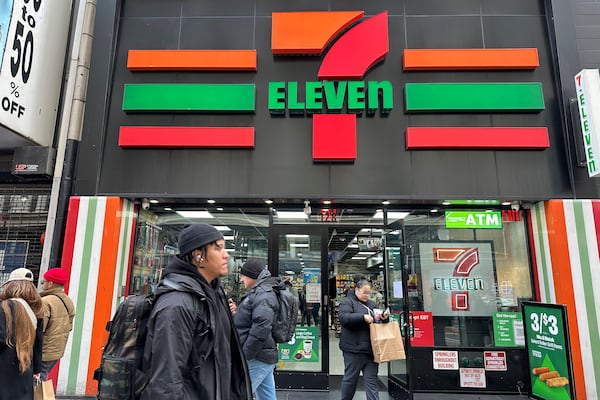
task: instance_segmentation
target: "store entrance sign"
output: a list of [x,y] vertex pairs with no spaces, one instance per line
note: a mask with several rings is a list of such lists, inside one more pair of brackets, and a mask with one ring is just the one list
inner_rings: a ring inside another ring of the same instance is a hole
[[446,228],[451,229],[502,229],[502,219],[500,211],[446,211],[445,216]]
[[599,141],[600,135],[600,115],[597,110],[600,105],[600,75],[598,69],[584,69],[575,76],[575,82],[577,94],[577,99],[579,107],[579,112],[589,177],[596,177],[600,176],[600,162],[598,159],[600,155]]
[[525,339],[528,357],[532,392],[533,398],[549,400],[570,400],[575,399],[570,351],[568,326],[566,316],[566,306],[531,302],[524,302],[522,311],[525,328]]

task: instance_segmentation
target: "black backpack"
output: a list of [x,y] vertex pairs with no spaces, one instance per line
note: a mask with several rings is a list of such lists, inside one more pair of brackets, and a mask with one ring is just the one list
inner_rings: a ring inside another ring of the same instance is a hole
[[276,343],[285,343],[290,341],[294,335],[298,318],[298,299],[288,290],[283,286],[273,286],[273,289],[277,296],[279,303],[279,308],[272,326],[272,336]]
[[[138,295],[128,296],[118,308],[113,317],[107,324],[106,328],[109,332],[108,340],[103,350],[100,367],[94,373],[94,379],[98,381],[98,400],[133,400],[139,398],[147,383],[147,379],[143,371],[143,356],[147,333],[147,323],[156,299],[155,295],[151,294],[146,296]],[[164,283],[173,288],[180,289],[180,285],[164,278]]]

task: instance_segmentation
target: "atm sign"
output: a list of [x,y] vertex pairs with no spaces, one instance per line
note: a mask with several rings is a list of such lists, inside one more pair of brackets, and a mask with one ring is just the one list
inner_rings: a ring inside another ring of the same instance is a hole
[[502,229],[502,219],[500,211],[446,211],[445,216],[446,228],[451,229]]

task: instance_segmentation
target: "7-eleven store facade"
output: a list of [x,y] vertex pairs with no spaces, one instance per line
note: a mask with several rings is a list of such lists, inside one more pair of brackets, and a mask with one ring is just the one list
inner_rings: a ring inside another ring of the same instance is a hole
[[[61,361],[58,376],[58,393],[94,395],[97,383],[91,377],[100,362],[101,348],[107,337],[105,324],[114,312],[121,298],[119,294],[122,287],[128,287],[128,276],[136,215],[136,209],[130,201],[114,197],[75,197],[71,199],[64,251],[64,265],[70,267],[70,281],[68,290],[78,310],[77,318],[65,356]],[[599,361],[595,355],[600,347],[598,332],[598,297],[593,288],[594,282],[600,279],[598,267],[600,240],[600,200],[553,200],[535,204],[527,213],[534,267],[536,297],[539,302],[567,305],[573,369],[577,398],[595,399],[597,391]]]
[[[511,211],[511,204],[525,205],[516,221],[526,232],[516,245],[523,249],[533,300],[567,305],[576,398],[597,399],[599,360],[599,300],[591,288],[598,272],[600,204],[597,200],[574,200],[573,174],[579,186],[594,187],[583,170],[572,169],[565,146],[562,96],[556,81],[547,20],[552,18],[540,4],[500,5],[482,11],[479,1],[464,1],[465,10],[427,9],[426,5],[398,2],[384,8],[374,5],[365,10],[337,9],[335,4],[299,11],[292,5],[270,6],[251,1],[224,11],[220,5],[185,1],[176,2],[108,1],[99,2],[82,141],[78,145],[78,166],[69,204],[61,265],[70,271],[68,290],[78,309],[74,329],[58,371],[58,394],[93,395],[97,388],[91,374],[99,366],[102,346],[107,337],[105,325],[126,293],[141,291],[149,283],[135,271],[146,266],[136,251],[152,238],[142,234],[139,227],[155,225],[144,218],[140,205],[155,199],[162,208],[207,209],[207,200],[216,200],[216,207],[265,208],[266,221],[253,216],[250,230],[263,236],[262,254],[274,274],[282,274],[283,257],[278,251],[289,226],[275,218],[285,208],[303,212],[312,204],[314,226],[293,224],[294,233],[328,239],[356,228],[396,232],[389,214],[374,225],[373,218],[357,219],[363,207],[376,216],[382,205],[417,216],[416,210],[469,210],[469,204],[491,200],[491,212]],[[345,275],[328,265],[328,240],[322,246],[321,290],[323,311],[332,292],[326,280]],[[395,276],[393,271],[382,271],[388,301],[403,298],[392,290],[395,278],[405,290],[410,287],[401,267],[411,262],[406,254]],[[422,225],[428,232],[412,231],[405,221],[402,232],[428,236],[421,241],[443,241],[447,232],[437,224]],[[450,378],[455,392],[486,393],[459,385],[458,368]],[[397,372],[391,365],[389,375],[411,375],[410,361]],[[461,242],[474,243],[486,235],[479,230]],[[512,385],[503,389],[488,387],[486,392],[518,392]],[[421,298],[427,298],[426,280],[420,280]],[[427,373],[440,373],[426,364]],[[328,352],[331,367],[335,349]],[[466,352],[483,352],[478,346]],[[324,204],[338,204],[336,211]]]

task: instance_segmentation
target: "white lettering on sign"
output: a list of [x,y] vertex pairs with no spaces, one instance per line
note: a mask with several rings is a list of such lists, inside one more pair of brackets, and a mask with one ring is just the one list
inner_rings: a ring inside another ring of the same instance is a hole
[[479,278],[434,278],[433,281],[434,290],[484,290],[485,288],[483,279]]
[[596,121],[600,116],[596,110],[600,107],[600,77],[598,69],[584,69],[575,76],[575,80],[582,132],[589,177],[595,177],[600,176],[600,167],[598,159],[598,154],[599,150],[598,145],[600,132],[599,131],[600,127]]
[[467,217],[465,224],[474,226],[491,225],[499,225],[500,223],[498,214],[493,214],[487,213],[483,214],[471,213]]
[[458,351],[433,351],[433,369],[440,370],[455,370],[459,369],[458,356]]

